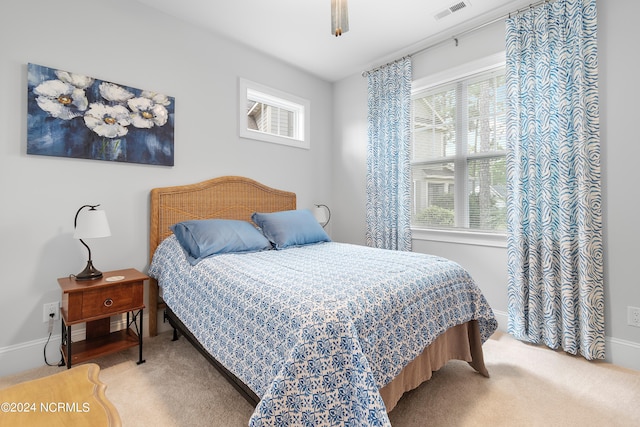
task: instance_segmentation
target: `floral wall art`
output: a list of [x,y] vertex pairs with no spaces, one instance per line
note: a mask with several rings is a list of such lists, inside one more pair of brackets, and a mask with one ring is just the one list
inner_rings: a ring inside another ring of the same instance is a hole
[[112,83],[81,75],[28,63],[28,87],[27,154],[78,158],[170,166],[174,165],[174,98],[154,92]]

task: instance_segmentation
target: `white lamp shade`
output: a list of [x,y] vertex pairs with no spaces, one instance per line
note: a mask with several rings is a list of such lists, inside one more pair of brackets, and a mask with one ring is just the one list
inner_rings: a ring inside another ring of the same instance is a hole
[[317,221],[321,224],[323,225],[327,223],[328,221],[328,214],[327,210],[324,206],[320,205],[322,206],[316,206],[313,211],[314,216]]
[[91,209],[82,211],[78,216],[74,234],[74,238],[78,239],[107,237],[111,235],[110,229],[105,211]]

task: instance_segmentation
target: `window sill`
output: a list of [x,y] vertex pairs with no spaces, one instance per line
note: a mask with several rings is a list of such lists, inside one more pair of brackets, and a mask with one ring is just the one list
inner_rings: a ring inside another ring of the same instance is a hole
[[507,246],[507,238],[506,234],[490,233],[450,230],[422,229],[412,228],[412,239],[418,240],[431,241],[470,245],[484,246],[506,248]]

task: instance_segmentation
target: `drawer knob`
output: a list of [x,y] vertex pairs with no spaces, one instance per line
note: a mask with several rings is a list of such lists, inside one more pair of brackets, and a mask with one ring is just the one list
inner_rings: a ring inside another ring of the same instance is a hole
[[104,302],[104,306],[107,307],[111,307],[113,304],[113,300],[111,298],[107,298]]

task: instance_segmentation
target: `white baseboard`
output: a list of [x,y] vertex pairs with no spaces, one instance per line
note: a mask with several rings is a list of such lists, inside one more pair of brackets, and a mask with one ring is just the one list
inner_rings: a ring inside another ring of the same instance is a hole
[[635,342],[620,339],[612,337],[605,337],[605,345],[606,361],[622,367],[640,371],[640,344]]
[[498,330],[505,333],[507,332],[508,318],[508,313],[506,312],[501,311],[497,310],[493,310],[494,314],[495,317],[498,322]]
[[[47,337],[6,347],[0,349],[0,377],[39,367],[44,365],[43,352]],[[619,366],[640,371],[640,343],[633,342],[611,337],[606,337],[606,361]],[[47,348],[47,361],[52,364],[57,364],[60,359],[59,349],[61,341],[61,333],[52,334]],[[495,317],[498,321],[498,329],[506,334],[507,328],[508,316],[506,312],[494,310]],[[72,341],[84,340],[86,331],[83,327],[72,328]],[[126,322],[123,318],[111,321],[111,329],[116,330],[124,328]],[[168,323],[163,323],[160,317],[158,323],[158,331],[163,332],[171,329]],[[148,313],[144,313],[143,319],[144,325],[148,325]],[[54,327],[54,331],[60,331],[59,321]],[[145,326],[143,336],[148,336],[148,328]]]
[[[47,337],[30,341],[2,348],[0,348],[0,377],[10,375],[27,370],[43,366],[45,364],[44,357],[44,348],[47,341]],[[46,348],[47,362],[50,364],[58,364],[61,358],[60,350],[61,340],[61,321],[57,321],[54,325],[53,331]],[[71,342],[77,342],[85,339],[86,331],[83,323],[77,327],[72,327]],[[123,329],[126,323],[126,315],[121,318],[112,318],[110,327],[112,331]],[[143,337],[148,337],[148,312],[143,313]],[[161,318],[158,323],[158,329],[160,333],[171,328],[163,323]]]
[[[605,337],[605,361],[622,367],[635,370],[640,371],[640,343],[620,339],[612,337]],[[498,329],[503,332],[507,333],[508,317],[508,313],[494,309],[494,314],[498,322]]]

